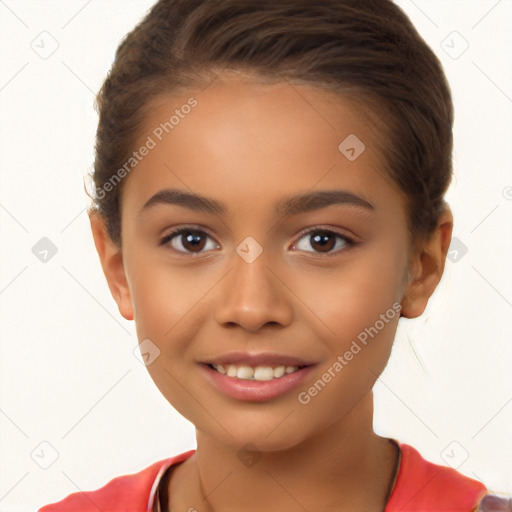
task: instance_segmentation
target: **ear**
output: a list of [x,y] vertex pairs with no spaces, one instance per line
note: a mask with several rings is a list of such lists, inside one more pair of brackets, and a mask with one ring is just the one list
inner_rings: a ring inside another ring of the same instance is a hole
[[403,294],[401,316],[408,318],[415,318],[420,316],[426,308],[429,299],[440,282],[445,267],[446,257],[451,241],[453,226],[453,217],[450,209],[447,205],[440,217],[435,231],[428,240],[417,246],[412,253],[409,266],[409,277]]
[[125,273],[121,248],[113,242],[107,232],[104,220],[98,212],[90,212],[89,216],[92,232],[96,249],[98,253],[103,271],[107,281],[110,291],[118,306],[119,311],[124,318],[128,320],[133,320],[134,316],[129,287]]

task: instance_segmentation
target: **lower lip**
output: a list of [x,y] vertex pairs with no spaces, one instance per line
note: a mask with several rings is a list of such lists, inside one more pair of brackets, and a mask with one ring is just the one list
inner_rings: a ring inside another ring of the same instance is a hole
[[312,371],[315,365],[304,367],[294,372],[285,375],[281,377],[266,381],[262,381],[242,379],[227,376],[222,374],[205,364],[199,364],[205,375],[216,388],[228,396],[235,399],[254,402],[262,402],[270,400],[280,396],[290,391],[300,385],[309,375]]

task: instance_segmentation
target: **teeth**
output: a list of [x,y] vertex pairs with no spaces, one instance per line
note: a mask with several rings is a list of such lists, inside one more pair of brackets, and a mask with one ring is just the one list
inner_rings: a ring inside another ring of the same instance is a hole
[[[286,370],[285,366],[278,366],[280,367],[276,367],[273,371],[273,377],[278,378],[284,375]],[[288,367],[288,368],[293,369],[294,367]],[[295,367],[296,368],[298,368],[299,367]]]
[[251,379],[254,377],[254,373],[255,373],[254,369],[248,366],[242,366],[240,367],[239,367],[236,373],[237,378],[242,379]]
[[252,367],[245,365],[238,366],[234,365],[212,365],[218,372],[229,377],[231,377],[246,380],[253,380],[264,381],[271,380],[275,378],[279,378],[286,374],[292,373],[299,370],[299,366],[286,366],[282,365],[274,368],[266,366],[262,366]]
[[273,369],[270,367],[256,367],[254,371],[254,380],[264,381],[268,380],[272,380],[274,378]]

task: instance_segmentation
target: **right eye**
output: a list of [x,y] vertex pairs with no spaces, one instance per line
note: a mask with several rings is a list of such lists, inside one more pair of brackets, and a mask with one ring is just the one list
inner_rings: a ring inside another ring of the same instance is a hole
[[[208,233],[201,229],[187,227],[183,227],[173,231],[161,239],[159,245],[171,245],[172,248],[178,252],[188,254],[200,254],[206,251],[202,251],[205,245],[204,239],[207,238],[213,239]],[[209,248],[219,248],[218,244],[215,246]]]

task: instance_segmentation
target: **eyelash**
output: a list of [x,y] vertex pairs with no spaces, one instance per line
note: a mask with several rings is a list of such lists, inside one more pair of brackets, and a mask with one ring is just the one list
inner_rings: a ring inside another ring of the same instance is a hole
[[[346,246],[340,249],[326,253],[317,252],[313,251],[314,254],[323,257],[330,257],[349,250],[358,244],[354,240],[347,236],[329,229],[314,227],[316,228],[306,230],[299,235],[299,241],[307,235],[320,234],[334,236],[345,241]],[[202,235],[206,235],[210,238],[214,239],[214,237],[204,230],[196,227],[187,227],[185,226],[173,231],[161,239],[159,245],[163,246],[167,244],[176,237],[185,233],[191,233]],[[174,250],[177,252],[183,254],[199,255],[203,252],[196,252],[180,251]],[[304,251],[308,253],[312,251]]]

